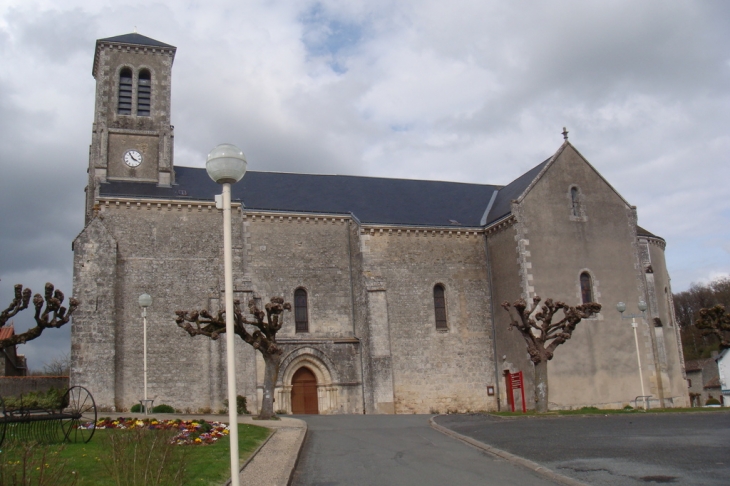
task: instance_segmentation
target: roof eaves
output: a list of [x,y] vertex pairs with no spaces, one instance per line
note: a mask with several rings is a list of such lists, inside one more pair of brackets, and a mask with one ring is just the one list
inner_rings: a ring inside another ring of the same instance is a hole
[[642,237],[655,239],[660,240],[666,243],[666,240],[663,238],[650,232],[642,227],[638,225],[637,226],[637,237]]
[[100,46],[104,44],[134,45],[171,52],[173,61],[176,53],[176,47],[136,33],[132,33],[113,37],[101,39],[97,39],[95,46],[95,53],[92,68],[92,76],[96,78],[97,69],[99,64]]

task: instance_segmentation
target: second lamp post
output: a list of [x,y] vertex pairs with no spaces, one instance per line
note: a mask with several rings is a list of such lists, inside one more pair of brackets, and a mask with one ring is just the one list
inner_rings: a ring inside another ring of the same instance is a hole
[[150,295],[146,293],[144,293],[139,296],[138,302],[140,307],[142,307],[143,327],[143,362],[144,388],[143,405],[145,414],[149,414],[150,401],[148,400],[147,387],[147,372],[148,374],[147,357],[147,309],[152,303],[152,299]]
[[626,304],[623,302],[619,302],[616,307],[621,314],[621,319],[632,319],[632,325],[635,341],[641,388],[641,393],[645,411],[647,408],[647,404],[642,372],[640,354],[640,350],[638,342],[637,328],[636,317],[644,317],[648,305],[641,299],[638,304],[638,308],[641,312],[641,314],[634,314],[624,315],[623,313],[626,309]]

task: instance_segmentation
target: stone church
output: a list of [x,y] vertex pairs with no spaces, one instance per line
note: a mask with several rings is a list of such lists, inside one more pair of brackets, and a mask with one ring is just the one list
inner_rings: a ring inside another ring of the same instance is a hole
[[[572,339],[558,349],[549,364],[550,408],[592,406],[621,408],[641,394],[637,353],[631,322],[621,318],[615,304],[626,301],[630,313],[641,299],[649,305],[645,317],[637,320],[642,379],[654,406],[687,406],[688,393],[664,252],[665,240],[637,226],[637,212],[566,139],[556,152],[507,185],[251,171],[232,188],[234,283],[236,297],[243,301],[281,296],[294,306],[278,336],[284,351],[274,408],[291,413],[420,413],[506,409],[504,371],[524,371],[528,408],[534,408],[531,392],[533,369],[520,334],[509,330],[509,317],[499,303],[538,295],[576,305],[593,300],[604,305],[601,313],[580,323]],[[203,169],[174,165],[174,130],[170,120],[172,69],[176,48],[136,33],[97,40],[92,72],[97,84],[86,193],[85,226],[74,241],[74,295],[84,303],[75,314],[72,329],[72,384],[87,386],[102,409],[124,412],[143,396],[143,323],[137,297],[146,292],[154,298],[148,313],[148,391],[155,401],[193,412],[221,410],[226,393],[225,336],[218,341],[191,337],[174,323],[176,309],[221,309],[223,292],[222,217],[213,200],[220,190]],[[262,392],[263,359],[236,336],[237,389],[255,412]]]

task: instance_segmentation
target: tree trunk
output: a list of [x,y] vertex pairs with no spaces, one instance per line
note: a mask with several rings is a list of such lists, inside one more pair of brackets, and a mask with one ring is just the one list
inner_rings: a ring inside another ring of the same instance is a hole
[[535,393],[536,411],[539,413],[546,413],[548,410],[548,361],[544,360],[539,363],[535,364],[535,376],[534,383]]
[[263,388],[263,398],[258,418],[263,420],[275,418],[274,409],[274,392],[278,376],[281,359],[281,353],[272,354],[266,353],[262,353],[265,364],[265,372]]

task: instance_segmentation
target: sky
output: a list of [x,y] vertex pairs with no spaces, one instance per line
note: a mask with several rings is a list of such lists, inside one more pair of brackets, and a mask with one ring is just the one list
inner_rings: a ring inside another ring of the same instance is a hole
[[[666,256],[674,293],[730,273],[730,1],[605,0],[601,1],[382,0],[152,1],[147,2],[68,0],[62,1],[0,0],[0,308],[11,303],[13,284],[20,283],[41,294],[47,280],[72,295],[72,241],[83,228],[84,191],[93,116],[95,83],[91,73],[96,39],[136,32],[177,47],[172,81],[172,122],[175,127],[175,165],[203,168],[207,152],[221,142],[235,143],[245,151],[251,170],[352,175],[505,184],[553,154],[563,142],[561,131],[567,126],[571,142],[638,211],[640,225],[667,240]],[[20,348],[33,370],[70,351],[70,324]],[[14,320],[19,332],[33,324],[29,309]]]

